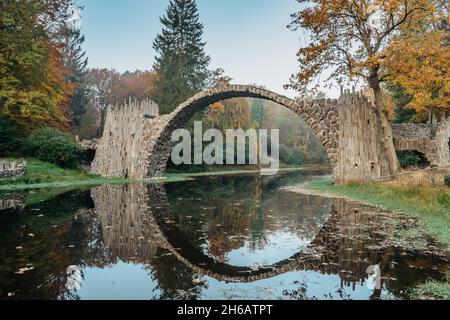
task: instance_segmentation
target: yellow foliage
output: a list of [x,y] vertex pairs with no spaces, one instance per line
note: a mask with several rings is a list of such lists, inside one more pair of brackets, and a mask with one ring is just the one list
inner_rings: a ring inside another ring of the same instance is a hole
[[397,37],[391,44],[391,50],[387,53],[387,57],[384,64],[390,74],[388,78],[391,82],[398,84],[404,88],[406,93],[410,95],[412,99],[408,107],[414,109],[419,113],[430,110],[450,110],[450,49],[445,43],[447,35],[442,30],[434,30],[429,32]]
[[[332,71],[329,79],[340,81],[362,79],[376,92],[376,96],[380,98],[381,84],[386,81],[401,85],[412,98],[410,107],[420,112],[432,109],[448,110],[450,106],[450,60],[448,18],[448,3],[444,0],[358,0],[351,1],[342,0],[298,0],[304,4],[299,12],[293,15],[294,19],[290,27],[296,29],[300,27],[310,31],[310,43],[298,51],[299,72],[291,78],[289,87],[303,92],[314,79],[328,69]],[[390,105],[382,106],[389,111]]]

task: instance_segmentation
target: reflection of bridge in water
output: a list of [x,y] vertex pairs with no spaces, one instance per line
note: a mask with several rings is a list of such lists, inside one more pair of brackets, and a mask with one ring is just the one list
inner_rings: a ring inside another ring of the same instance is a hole
[[[404,225],[416,223],[412,219],[370,206],[341,199],[332,200],[330,216],[309,246],[291,257],[272,265],[258,268],[235,266],[220,262],[204,253],[193,244],[174,221],[164,185],[130,185],[126,186],[103,186],[91,190],[97,213],[101,219],[105,244],[113,255],[124,260],[133,260],[146,261],[155,256],[158,247],[166,249],[194,272],[227,282],[252,282],[273,277],[290,271],[311,270],[327,274],[339,275],[343,282],[356,283],[365,279],[367,267],[375,263],[380,263],[384,275],[390,272],[391,258],[399,254],[402,249],[386,242],[389,234],[393,235]],[[446,267],[445,259],[441,261],[433,261],[434,266]],[[299,199],[315,196],[298,195]],[[427,259],[437,259],[432,254]]]

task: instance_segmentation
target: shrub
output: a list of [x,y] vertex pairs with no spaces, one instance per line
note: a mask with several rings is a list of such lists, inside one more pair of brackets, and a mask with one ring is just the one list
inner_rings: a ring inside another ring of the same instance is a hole
[[4,117],[0,116],[0,156],[14,155],[19,153],[23,143],[23,140],[20,135],[16,127],[13,122]]
[[427,164],[427,160],[424,157],[417,153],[413,151],[398,151],[397,154],[400,165],[402,168],[406,168],[412,166],[422,166]]
[[446,186],[450,187],[450,174],[449,174],[444,177],[444,181]]
[[280,145],[280,151],[279,149],[280,155],[280,159],[282,163],[290,165],[301,165],[305,163],[305,158],[302,152],[296,148],[290,148],[284,145]]
[[59,166],[69,168],[76,168],[81,160],[82,156],[82,149],[76,142],[71,139],[70,135],[61,132],[61,131],[51,128],[42,128],[34,131],[26,140],[25,149],[27,153],[41,160],[59,165]]

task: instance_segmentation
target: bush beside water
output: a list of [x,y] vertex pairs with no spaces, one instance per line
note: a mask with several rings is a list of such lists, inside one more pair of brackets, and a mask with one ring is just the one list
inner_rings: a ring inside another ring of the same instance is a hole
[[40,160],[55,164],[64,168],[77,168],[81,160],[83,152],[80,146],[74,141],[70,135],[52,128],[42,128],[34,131],[26,140],[24,148],[26,153]]
[[22,146],[23,141],[20,135],[16,126],[10,121],[7,118],[0,116],[0,156],[8,156],[16,154],[20,150]]

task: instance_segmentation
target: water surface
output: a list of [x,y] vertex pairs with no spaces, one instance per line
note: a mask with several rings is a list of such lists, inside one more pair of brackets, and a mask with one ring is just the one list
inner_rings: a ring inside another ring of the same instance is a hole
[[[24,194],[2,194],[0,204],[0,299],[398,299],[407,298],[407,289],[431,279],[443,280],[448,269],[446,248],[421,231],[421,226],[415,219],[356,202],[292,193],[281,188],[313,178],[301,172],[289,172],[271,177],[262,177],[254,174],[197,178],[193,180],[162,185],[126,185],[104,186],[79,191],[39,190]],[[377,275],[370,275],[365,270],[376,265],[380,267]]]

